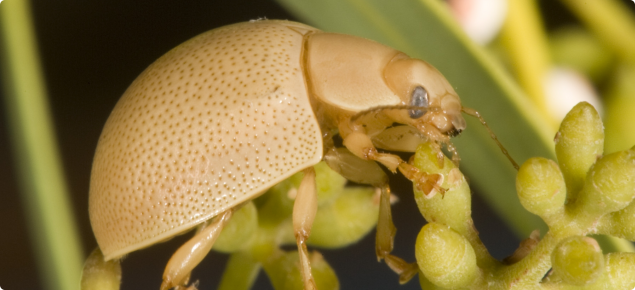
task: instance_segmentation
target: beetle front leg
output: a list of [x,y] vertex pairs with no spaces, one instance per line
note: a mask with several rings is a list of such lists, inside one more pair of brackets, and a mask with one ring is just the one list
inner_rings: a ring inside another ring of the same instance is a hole
[[392,220],[390,197],[390,192],[388,186],[381,187],[380,208],[376,236],[376,254],[379,262],[384,259],[387,265],[396,273],[400,276],[399,279],[400,284],[404,284],[414,277],[418,272],[418,268],[417,263],[407,263],[401,258],[390,254],[393,249],[396,230]]
[[378,152],[372,142],[370,137],[365,134],[358,132],[352,132],[345,137],[343,141],[344,146],[357,156],[363,159],[376,161],[387,167],[390,171],[394,173],[398,170],[407,178],[413,182],[417,188],[426,194],[426,196],[431,197],[439,193],[443,194],[445,191],[441,186],[443,180],[443,176],[439,174],[429,174],[420,170],[404,161],[399,156],[392,154]]
[[216,216],[213,222],[205,227],[197,233],[191,239],[178,249],[170,259],[165,269],[163,276],[163,281],[160,289],[165,290],[175,287],[182,286],[188,282],[191,272],[202,260],[209,252],[224,227],[230,219],[235,209],[230,209]]
[[316,215],[318,202],[317,201],[317,195],[315,170],[311,167],[304,170],[304,176],[298,189],[294,205],[292,218],[294,231],[296,239],[300,261],[300,268],[304,283],[305,290],[312,290],[317,289],[315,282],[312,276],[307,247],[306,242],[309,237],[312,225]]

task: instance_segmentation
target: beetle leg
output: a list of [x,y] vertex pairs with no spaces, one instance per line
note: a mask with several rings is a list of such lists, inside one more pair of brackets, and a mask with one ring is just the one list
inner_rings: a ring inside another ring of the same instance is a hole
[[[420,171],[415,167],[409,164],[396,155],[387,153],[381,153],[377,151],[372,142],[370,137],[360,132],[353,132],[344,138],[343,142],[344,146],[357,156],[363,159],[377,161],[385,166],[394,173],[398,170],[407,178],[413,182],[417,188],[426,194],[426,196],[431,197],[438,193],[444,193],[445,191],[441,186],[443,180],[443,176],[439,174],[430,174]],[[443,157],[441,150],[439,149],[440,154]]]
[[362,159],[358,157],[345,148],[331,148],[324,154],[324,159],[329,167],[347,179],[354,182],[364,184],[369,184],[375,186],[375,187],[382,186],[388,183],[388,177],[379,165],[375,161]]
[[393,154],[379,153],[372,142],[370,137],[363,133],[357,132],[353,132],[344,138],[343,143],[344,146],[355,155],[365,160],[373,160],[381,163],[388,168],[391,172],[395,173],[400,163],[404,162],[401,158]]
[[406,178],[410,180],[414,183],[418,190],[423,192],[427,198],[431,198],[438,193],[443,195],[447,190],[441,187],[444,180],[444,176],[440,174],[432,174],[421,171],[417,168],[409,164],[404,162],[399,167],[400,171]]
[[416,263],[408,263],[396,256],[389,254],[392,252],[394,244],[394,237],[396,233],[396,229],[392,221],[390,197],[390,192],[389,187],[385,186],[381,188],[380,207],[379,217],[377,226],[376,237],[376,254],[379,262],[384,259],[387,265],[396,273],[400,276],[399,281],[402,284],[406,283],[418,273],[418,267]]
[[216,216],[213,222],[201,230],[193,237],[176,251],[170,259],[165,269],[163,276],[163,282],[160,289],[165,290],[178,286],[184,285],[189,279],[190,274],[194,267],[198,265],[211,249],[215,241],[219,236],[221,231],[230,219],[235,209],[230,209]]
[[457,168],[459,167],[460,157],[458,152],[456,148],[452,143],[448,142],[449,143],[446,143],[447,148],[452,154],[452,161]]
[[371,137],[374,145],[378,148],[391,151],[411,152],[415,152],[419,145],[430,140],[430,138],[424,134],[420,133],[416,128],[406,125],[401,125],[382,130],[379,134],[374,135]]
[[299,187],[294,204],[292,219],[300,260],[300,268],[304,283],[305,290],[310,290],[317,289],[312,275],[306,243],[309,237],[311,229],[317,210],[317,198],[315,174],[315,170],[311,167],[304,170],[304,176]]

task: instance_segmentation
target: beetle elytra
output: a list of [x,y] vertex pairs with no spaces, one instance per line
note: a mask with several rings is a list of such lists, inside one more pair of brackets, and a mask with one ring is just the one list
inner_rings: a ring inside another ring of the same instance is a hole
[[[350,180],[380,187],[387,193],[386,179],[377,162],[394,172],[399,171],[429,195],[442,192],[440,175],[421,172],[395,155],[381,152],[377,149],[411,151],[421,142],[432,141],[439,147],[444,143],[452,151],[450,138],[466,128],[459,97],[444,77],[431,65],[376,42],[353,36],[324,32],[296,22],[262,20],[229,25],[201,34],[171,50],[148,67],[128,88],[110,115],[99,140],[92,170],[89,205],[91,223],[100,248],[107,260],[118,258],[191,229],[211,219],[216,218],[176,252],[166,267],[161,288],[165,289],[186,284],[191,270],[205,257],[236,206],[256,197],[277,183],[297,172],[304,171],[305,175],[295,200],[293,224],[300,256],[302,273],[306,289],[314,288],[305,242],[309,235],[316,209],[313,165],[324,159],[334,169]],[[414,275],[410,267],[391,255],[393,233],[387,229],[390,207],[383,201],[379,222],[377,254],[403,275]],[[344,148],[335,148],[332,138],[336,134],[342,136]],[[381,176],[371,180],[367,176]]]

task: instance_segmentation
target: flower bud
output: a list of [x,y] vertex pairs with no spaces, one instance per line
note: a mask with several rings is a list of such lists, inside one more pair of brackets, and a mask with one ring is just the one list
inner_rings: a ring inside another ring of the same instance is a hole
[[554,273],[566,283],[580,286],[592,283],[603,274],[604,267],[604,259],[601,248],[593,238],[579,236],[575,236],[564,240],[558,245],[552,254],[551,260]]
[[[303,289],[304,286],[298,262],[299,256],[297,251],[285,252],[279,251],[276,256],[269,259],[262,265],[269,278],[275,290],[290,290]],[[334,271],[319,252],[315,251],[309,254],[309,258],[311,265],[311,271],[318,290],[334,290],[339,289],[339,281]]]
[[517,175],[516,184],[516,188],[521,204],[530,212],[543,217],[548,216],[563,208],[566,195],[566,188],[563,176],[558,166],[554,161],[539,157],[527,160],[520,168]]
[[598,233],[610,235],[617,237],[626,239],[630,241],[635,240],[635,203],[631,202],[628,206],[621,210],[604,216],[601,219],[598,226]]
[[318,198],[318,203],[320,206],[331,201],[339,196],[342,192],[342,190],[347,182],[345,178],[335,171],[330,168],[325,162],[320,162],[314,166],[316,173],[316,186]]
[[451,289],[467,287],[474,283],[480,273],[480,271],[476,264],[475,252],[470,244],[465,238],[446,226],[435,222],[431,222],[424,226],[417,237],[415,252],[417,262],[421,271],[429,281],[438,286]]
[[85,262],[81,279],[81,290],[116,290],[120,289],[121,277],[121,268],[119,260],[104,261],[104,257],[100,249],[96,248],[89,256]]
[[444,165],[442,169],[438,167],[436,151],[428,142],[419,146],[415,154],[414,162],[414,166],[423,172],[443,174],[444,180],[441,187],[447,190],[444,194],[438,194],[431,198],[427,197],[425,194],[414,187],[415,200],[421,213],[427,221],[434,221],[448,226],[460,233],[466,233],[467,227],[472,225],[471,220],[471,196],[469,186],[460,170],[456,168],[454,164],[444,157]]
[[213,246],[213,249],[220,252],[231,253],[242,249],[249,245],[258,227],[258,213],[254,203],[250,201],[235,212],[227,224],[223,229]]
[[629,205],[635,196],[635,151],[627,150],[607,155],[602,158],[592,167],[587,175],[584,186],[579,198],[578,212],[582,211],[600,214],[608,213],[620,210]]
[[606,270],[610,285],[614,289],[635,289],[635,253],[623,253],[610,253],[605,256]]
[[430,290],[445,290],[448,288],[444,288],[436,285],[429,281],[421,271],[419,271],[419,275],[418,275],[421,288],[421,289]]
[[334,201],[319,208],[313,224],[310,237],[307,243],[310,245],[327,248],[336,248],[346,246],[359,240],[376,226],[379,213],[379,205],[374,195],[374,189],[365,187],[345,188],[344,192]]
[[[260,214],[260,224],[266,227],[275,226],[287,219],[292,213],[297,190],[304,176],[302,172],[299,172],[286,179],[270,188],[265,195],[255,200]],[[347,180],[329,167],[325,162],[320,162],[314,166],[316,173],[316,183],[318,206],[328,203],[337,198],[342,192]]]
[[569,199],[575,199],[579,191],[583,186],[586,173],[603,151],[604,137],[604,129],[599,115],[593,106],[585,102],[581,102],[572,109],[566,116],[562,122],[555,139],[555,146],[557,159],[565,180]]

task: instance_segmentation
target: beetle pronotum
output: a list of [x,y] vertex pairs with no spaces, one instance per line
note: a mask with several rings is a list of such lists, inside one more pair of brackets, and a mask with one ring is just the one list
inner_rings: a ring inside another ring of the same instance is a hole
[[[309,235],[316,209],[314,165],[324,159],[334,169],[349,179],[385,189],[382,200],[388,198],[386,180],[366,180],[368,175],[345,169],[351,166],[365,166],[364,170],[384,174],[374,162],[357,162],[361,159],[381,163],[393,172],[399,171],[429,195],[441,192],[441,175],[421,172],[394,154],[382,153],[375,148],[412,152],[420,142],[430,141],[451,146],[449,138],[465,128],[460,99],[445,78],[429,64],[381,44],[358,37],[324,32],[296,22],[266,20],[241,23],[222,27],[200,35],[174,48],[151,65],[128,88],[110,115],[99,140],[92,170],[89,204],[91,223],[100,248],[107,260],[120,258],[128,253],[172,237],[216,217],[175,253],[166,266],[161,290],[186,284],[191,271],[209,251],[236,206],[256,197],[277,183],[299,171],[305,173],[295,201],[293,220],[305,289],[314,288],[305,242]],[[390,208],[386,199],[381,207],[376,254],[398,272],[410,277],[416,273],[412,267],[390,254],[394,232],[389,230]],[[334,148],[332,137],[339,133],[346,149]]]

